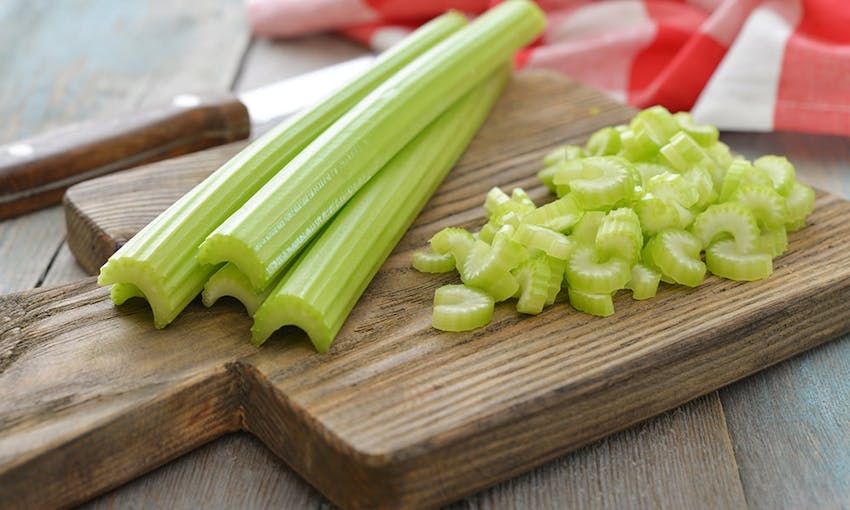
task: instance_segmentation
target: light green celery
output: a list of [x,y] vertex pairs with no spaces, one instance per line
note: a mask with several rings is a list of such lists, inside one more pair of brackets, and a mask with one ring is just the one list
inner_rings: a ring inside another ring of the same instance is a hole
[[756,218],[749,209],[735,201],[712,205],[697,215],[691,227],[691,231],[702,244],[701,249],[708,247],[718,236],[731,235],[735,240],[740,251],[744,253],[752,251],[755,242],[759,235],[759,230]]
[[655,296],[661,279],[661,273],[643,264],[638,263],[632,266],[631,273],[631,278],[624,288],[632,290],[633,299],[638,300],[642,300],[651,298]]
[[605,293],[600,294],[584,292],[568,286],[568,298],[570,303],[576,310],[596,316],[605,317],[612,315],[614,312],[613,299],[611,294]]
[[772,272],[773,268],[771,255],[767,253],[739,253],[734,241],[728,239],[717,241],[706,249],[705,263],[709,271],[718,276],[738,281],[753,281],[767,278]]
[[249,315],[253,315],[259,306],[269,293],[270,288],[262,292],[255,291],[247,277],[233,264],[225,264],[208,279],[204,286],[202,297],[204,306],[210,307],[220,298],[226,296],[234,297],[242,303]]
[[114,254],[100,270],[99,285],[124,284],[134,285],[151,306],[156,327],[166,327],[200,292],[205,282],[219,267],[211,265],[204,265],[196,260],[196,249],[207,236],[244,203],[300,151],[381,83],[430,48],[466,24],[465,17],[458,13],[449,13],[427,24],[378,59],[373,67],[342,87],[333,95],[276,127],[244,149],[157,217]]
[[432,250],[419,250],[413,253],[412,262],[412,266],[420,272],[429,273],[441,273],[450,272],[455,269],[455,260],[451,253],[437,253]]
[[701,243],[699,239],[688,231],[676,229],[667,229],[661,231],[647,242],[644,248],[643,260],[652,268],[659,270],[661,274],[673,282],[692,287],[700,285],[703,281],[706,268],[700,257]]
[[492,319],[494,308],[494,301],[490,296],[480,290],[461,285],[446,285],[436,289],[434,297],[434,305],[432,313],[432,327],[439,330],[453,332],[469,331],[488,324]]
[[514,0],[500,4],[434,47],[390,78],[343,116],[302,151],[200,245],[198,259],[204,263],[233,262],[250,278],[256,289],[264,288],[337,211],[381,168],[429,124],[476,85],[500,68],[519,49],[539,34],[545,26],[543,12],[529,0]]
[[284,325],[294,325],[303,329],[320,352],[326,351],[369,282],[405,231],[463,151],[493,105],[509,74],[505,68],[475,88],[423,131],[352,198],[323,231],[298,258],[254,315],[253,342],[260,345],[277,329]]
[[566,266],[565,273],[567,284],[570,288],[591,293],[610,293],[623,288],[631,277],[631,265],[626,261],[617,257],[613,257],[606,260],[600,260],[597,252],[591,247],[582,245],[575,248],[572,252]]
[[552,277],[550,265],[544,256],[527,260],[514,271],[515,276],[519,284],[519,294],[516,308],[518,312],[528,314],[539,314],[545,305],[549,296]]

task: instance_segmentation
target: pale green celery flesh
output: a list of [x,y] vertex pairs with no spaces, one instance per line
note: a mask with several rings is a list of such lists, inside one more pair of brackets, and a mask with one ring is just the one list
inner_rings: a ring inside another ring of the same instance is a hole
[[235,298],[241,302],[249,315],[253,315],[259,306],[269,294],[270,288],[258,293],[252,286],[250,281],[235,265],[228,263],[223,266],[210,277],[203,287],[202,298],[204,306],[211,307],[220,297],[229,296]]
[[473,87],[495,71],[519,49],[539,34],[545,25],[543,14],[533,2],[517,0],[498,5],[424,54],[387,81],[340,119],[298,155],[241,208],[213,232],[200,247],[199,260],[208,263],[235,262],[258,289],[264,288],[333,215],[381,168],[417,134]]
[[509,73],[507,67],[475,88],[423,131],[353,197],[326,228],[298,258],[254,315],[253,342],[260,345],[276,330],[285,325],[296,325],[306,332],[319,352],[325,352],[371,279],[468,144],[503,88]]
[[315,106],[281,124],[251,144],[176,202],[131,239],[102,266],[98,283],[102,285],[125,283],[135,285],[149,302],[153,312],[156,327],[165,327],[198,295],[207,279],[217,270],[219,266],[201,264],[196,258],[196,249],[209,234],[244,203],[301,150],[381,83],[424,52],[466,24],[465,18],[459,13],[449,13],[427,24],[378,59],[373,67]]

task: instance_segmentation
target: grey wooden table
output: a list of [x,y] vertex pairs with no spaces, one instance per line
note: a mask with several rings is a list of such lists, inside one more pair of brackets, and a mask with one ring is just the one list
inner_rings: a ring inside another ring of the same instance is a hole
[[[457,503],[457,507],[512,508],[850,508],[850,339],[844,337],[633,428],[596,443]],[[315,36],[283,43],[250,39],[241,0],[218,1],[188,0],[121,2],[110,0],[3,0],[0,9],[0,144],[78,119],[136,110],[165,102],[180,92],[242,90],[360,55],[366,50],[333,36]],[[330,506],[321,496],[248,434],[234,434],[222,438],[88,503],[86,507],[253,508],[294,508]],[[65,245],[62,209],[55,207],[0,223],[0,293],[65,283],[84,277]],[[850,199],[850,142],[847,138],[786,134],[725,134],[724,139],[736,150],[748,156],[771,152],[787,154],[797,165],[801,179]]]

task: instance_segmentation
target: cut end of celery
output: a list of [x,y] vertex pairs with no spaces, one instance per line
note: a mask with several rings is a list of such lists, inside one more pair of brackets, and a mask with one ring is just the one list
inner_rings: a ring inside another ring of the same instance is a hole
[[205,306],[210,307],[221,297],[230,296],[241,302],[249,315],[253,315],[265,297],[266,293],[257,293],[248,278],[233,264],[227,264],[213,274],[204,286],[202,294],[202,301]]
[[165,288],[161,281],[152,277],[154,273],[147,262],[133,259],[116,258],[110,260],[102,267],[97,283],[102,286],[113,284],[110,294],[112,301],[117,305],[121,305],[129,299],[135,297],[144,298],[150,305],[154,318],[155,327],[161,329],[171,323],[200,290],[200,287],[187,297],[185,292],[175,302],[169,301],[169,297],[176,297],[175,293]]
[[201,264],[216,264],[224,262],[230,262],[249,280],[254,290],[259,292],[267,288],[273,275],[268,275],[265,264],[261,263],[255,252],[251,249],[241,240],[230,235],[213,233],[199,246],[197,258]]
[[293,325],[303,330],[307,335],[317,350],[322,353],[327,352],[336,335],[337,331],[332,331],[324,321],[322,313],[303,299],[297,296],[289,295],[276,295],[264,301],[254,315],[254,323],[251,329],[252,335],[252,343],[257,346],[261,345],[278,329],[284,326]]

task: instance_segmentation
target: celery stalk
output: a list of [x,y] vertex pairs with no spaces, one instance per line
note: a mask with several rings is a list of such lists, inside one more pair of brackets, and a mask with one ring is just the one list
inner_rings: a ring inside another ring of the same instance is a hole
[[538,35],[545,25],[545,19],[539,8],[529,0],[512,0],[498,5],[424,54],[388,80],[335,123],[297,156],[200,245],[198,259],[206,263],[233,262],[250,278],[256,289],[263,289],[336,212],[383,166],[429,124],[473,87],[495,71],[519,49]]
[[477,131],[504,85],[508,75],[506,67],[476,87],[423,131],[356,194],[298,258],[254,315],[253,343],[262,344],[275,330],[284,325],[296,325],[305,331],[319,352],[325,352],[371,279]]
[[[143,296],[150,302],[156,327],[165,327],[200,292],[206,280],[217,270],[216,266],[204,265],[197,261],[195,250],[208,235],[244,203],[290,160],[339,118],[390,76],[465,24],[465,19],[460,13],[449,13],[432,21],[380,57],[373,67],[323,101],[278,126],[248,146],[160,215],[116,252],[101,269],[98,284],[105,285],[121,283],[135,287],[137,295]],[[126,292],[118,290],[118,297],[124,296]]]
[[247,277],[239,271],[237,267],[232,264],[225,264],[208,279],[203,288],[202,299],[204,306],[211,307],[220,297],[229,296],[235,298],[241,302],[249,315],[253,315],[259,306],[266,297],[271,289],[260,292],[255,291]]

